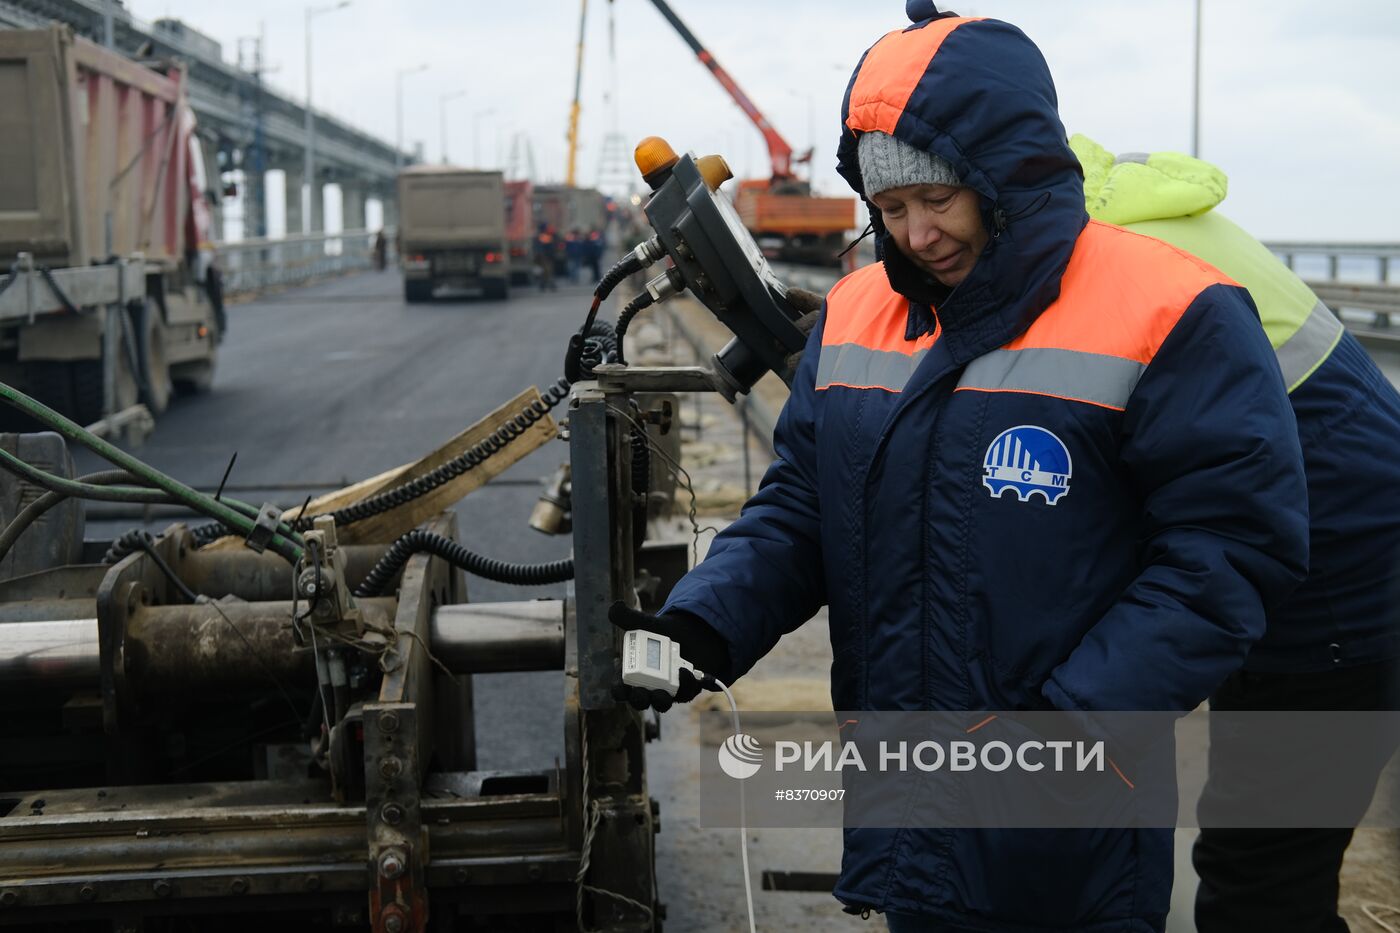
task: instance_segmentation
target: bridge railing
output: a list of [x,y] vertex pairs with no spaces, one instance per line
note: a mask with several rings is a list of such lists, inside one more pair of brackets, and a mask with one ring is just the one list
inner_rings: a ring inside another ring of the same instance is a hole
[[1400,259],[1400,243],[1338,243],[1295,241],[1273,241],[1264,244],[1288,266],[1307,280],[1336,281],[1369,275],[1378,284],[1390,284],[1391,268],[1394,260]]
[[[290,235],[282,238],[258,238],[219,244],[217,248],[226,294],[248,294],[272,288],[296,286],[318,279],[373,268],[375,233],[364,229],[340,232]],[[389,228],[384,231],[386,239],[386,261],[393,262],[394,230]]]
[[1379,328],[1391,328],[1393,315],[1400,314],[1400,282],[1391,274],[1400,264],[1400,243],[1340,243],[1283,241],[1266,243],[1270,250],[1306,282],[1321,299],[1348,323],[1364,323]]
[[[1263,244],[1306,282],[1323,301],[1349,323],[1385,328],[1392,326],[1392,315],[1400,315],[1400,243],[1347,243],[1276,241]],[[777,274],[790,284],[825,293],[841,275],[840,271],[774,263]]]

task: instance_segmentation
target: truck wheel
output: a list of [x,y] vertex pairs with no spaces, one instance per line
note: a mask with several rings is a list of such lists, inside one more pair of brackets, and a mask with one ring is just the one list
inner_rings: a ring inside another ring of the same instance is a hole
[[[24,370],[29,393],[38,400],[58,412],[83,424],[91,423],[80,418],[75,409],[73,393],[73,363],[56,361],[40,361],[27,364]],[[100,417],[101,398],[99,382],[98,408]]]
[[139,364],[141,369],[142,399],[153,415],[159,415],[167,410],[172,392],[171,376],[166,354],[165,329],[159,306],[150,302],[133,307]]
[[[81,425],[91,424],[103,418],[104,386],[102,361],[85,360],[65,364],[69,370],[72,388],[73,410],[71,417]],[[135,379],[124,379],[123,373],[129,373],[129,365],[119,364],[118,383],[127,382],[130,387],[135,387]],[[120,411],[123,407],[123,391],[119,389],[114,411]],[[135,403],[134,395],[128,392],[130,405]]]
[[216,361],[216,357],[212,352],[209,358],[177,366],[172,371],[172,380],[176,393],[181,396],[187,396],[206,393],[212,390]]
[[499,280],[493,280],[485,283],[484,295],[488,300],[499,301],[505,301],[509,299],[510,295],[510,284],[509,280],[504,278]]
[[[101,360],[81,360],[77,361],[43,361],[27,364],[25,373],[31,394],[60,413],[85,426],[102,419],[104,411],[104,378]],[[129,366],[119,359],[117,368],[115,410],[119,411],[137,403],[139,395],[137,381]]]

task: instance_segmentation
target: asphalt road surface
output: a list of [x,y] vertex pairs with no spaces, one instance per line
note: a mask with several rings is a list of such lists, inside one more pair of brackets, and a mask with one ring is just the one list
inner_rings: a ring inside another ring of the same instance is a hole
[[[592,293],[586,285],[564,285],[549,294],[518,288],[506,303],[463,297],[410,305],[403,303],[400,276],[393,270],[341,278],[230,308],[230,331],[221,349],[212,393],[175,400],[135,456],[197,488],[215,489],[232,454],[239,455],[227,485],[230,493],[255,504],[269,500],[286,506],[412,460],[428,452],[532,384],[543,389],[559,377],[568,336],[579,327]],[[562,752],[562,676],[551,673],[485,675],[476,677],[477,733],[482,768],[549,767]],[[564,443],[554,442],[543,447],[458,504],[459,536],[464,546],[489,556],[521,563],[568,557],[569,538],[545,536],[525,524],[541,489],[539,482],[568,457]],[[467,577],[473,602],[563,596],[564,586],[520,588]],[[88,522],[87,538],[113,537],[142,522],[131,518]],[[103,469],[105,463],[80,451],[78,472]],[[170,524],[166,518],[147,525],[154,532]],[[511,730],[490,727],[509,721]]]

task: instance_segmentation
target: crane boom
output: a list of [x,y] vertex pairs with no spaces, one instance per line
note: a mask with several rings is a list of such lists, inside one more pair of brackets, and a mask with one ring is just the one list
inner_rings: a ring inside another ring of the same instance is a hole
[[810,153],[800,156],[794,156],[793,149],[706,48],[701,43],[664,0],[650,0],[730,95],[735,102],[758,128],[764,137],[769,153],[772,175],[775,180],[786,180],[793,178],[792,163],[808,161]]
[[567,138],[567,148],[566,185],[571,188],[576,186],[576,168],[580,111],[581,107],[580,100],[586,19],[588,0],[581,0],[574,94],[571,105]]

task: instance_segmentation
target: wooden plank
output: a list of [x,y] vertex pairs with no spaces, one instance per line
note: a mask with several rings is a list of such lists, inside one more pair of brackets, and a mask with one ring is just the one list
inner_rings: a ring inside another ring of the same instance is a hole
[[[522,434],[481,464],[432,491],[396,509],[337,529],[337,540],[342,544],[387,543],[448,508],[557,436],[557,423],[546,414]],[[532,386],[418,461],[400,466],[326,494],[312,501],[305,510],[309,516],[325,514],[425,475],[486,438],[540,397],[538,390]],[[215,543],[211,548],[242,547],[241,539],[229,537]],[[298,519],[302,510],[299,506],[285,512],[286,519]]]

